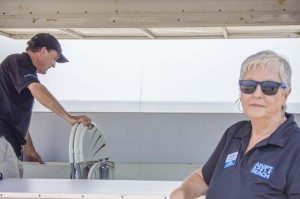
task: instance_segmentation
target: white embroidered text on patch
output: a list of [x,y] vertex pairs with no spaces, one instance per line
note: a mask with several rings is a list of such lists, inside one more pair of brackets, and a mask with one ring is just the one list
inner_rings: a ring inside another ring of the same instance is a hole
[[31,77],[37,78],[38,77],[33,74],[29,73],[29,74],[24,75],[24,78]]
[[224,164],[224,168],[231,167],[229,166],[233,166],[235,165],[238,154],[238,152],[233,152],[235,153],[228,154],[228,155]]
[[264,179],[269,179],[274,168],[275,167],[269,166],[269,165],[258,162],[253,166],[255,167],[251,170],[251,174],[252,173],[261,177],[266,178]]

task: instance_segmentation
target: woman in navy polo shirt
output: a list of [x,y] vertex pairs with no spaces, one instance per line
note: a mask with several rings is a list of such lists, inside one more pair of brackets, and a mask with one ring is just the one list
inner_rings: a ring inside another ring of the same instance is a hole
[[294,120],[294,116],[286,112],[286,103],[291,90],[291,70],[290,65],[286,59],[278,55],[272,51],[262,51],[247,58],[243,63],[241,67],[239,84],[240,88],[240,99],[245,115],[251,120],[238,122],[227,129],[216,148],[208,160],[202,168],[194,173],[185,180],[182,185],[171,193],[171,199],[189,199],[196,198],[202,195],[206,195],[206,199],[257,199],[261,198],[284,199],[300,199],[300,130]]

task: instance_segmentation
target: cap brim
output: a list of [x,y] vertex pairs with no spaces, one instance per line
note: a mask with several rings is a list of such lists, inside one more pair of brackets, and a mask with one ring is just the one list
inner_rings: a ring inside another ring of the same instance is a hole
[[62,54],[61,54],[59,58],[56,62],[60,63],[64,63],[69,62],[67,58]]

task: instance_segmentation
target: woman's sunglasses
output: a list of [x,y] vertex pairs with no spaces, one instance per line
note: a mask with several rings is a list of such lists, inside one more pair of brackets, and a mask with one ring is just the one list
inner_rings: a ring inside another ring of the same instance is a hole
[[261,87],[262,92],[266,95],[274,95],[277,93],[280,86],[284,89],[286,89],[286,84],[272,81],[264,81],[260,82],[252,80],[239,80],[240,89],[242,93],[249,94],[251,94],[255,92],[257,85],[260,85]]

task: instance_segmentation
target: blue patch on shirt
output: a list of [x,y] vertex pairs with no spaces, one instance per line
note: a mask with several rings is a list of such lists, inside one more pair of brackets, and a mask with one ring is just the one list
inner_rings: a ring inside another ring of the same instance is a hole
[[31,77],[37,78],[38,77],[33,74],[29,73],[29,74],[24,75],[24,78]]
[[235,153],[228,154],[228,155],[224,164],[224,168],[227,168],[235,165],[238,154],[238,152],[233,152]]
[[269,166],[269,165],[258,162],[253,166],[255,167],[251,170],[251,174],[252,173],[266,179],[269,179],[272,172],[274,168],[275,167]]

